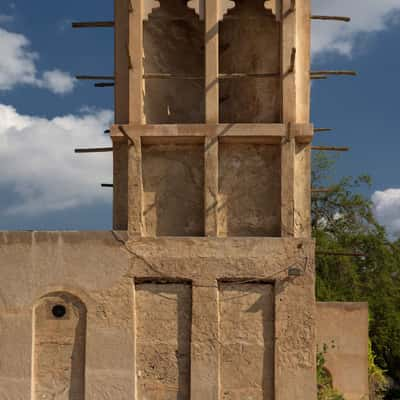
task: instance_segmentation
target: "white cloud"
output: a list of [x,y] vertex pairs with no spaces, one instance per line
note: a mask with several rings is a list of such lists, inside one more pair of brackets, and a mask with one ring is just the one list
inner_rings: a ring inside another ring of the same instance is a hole
[[72,91],[75,84],[74,78],[69,74],[56,69],[51,71],[45,71],[40,78],[37,69],[36,62],[39,57],[37,53],[33,52],[30,48],[30,42],[24,35],[11,32],[4,29],[0,28],[0,90],[10,90],[19,85],[28,85],[45,88],[57,94],[64,94]]
[[70,115],[49,119],[19,114],[13,107],[0,104],[0,164],[2,168],[0,176],[0,184],[12,185],[18,196],[18,202],[11,204],[3,213],[8,214],[15,214],[36,215],[52,211],[92,204],[96,202],[111,202],[110,192],[100,188],[99,183],[112,181],[112,153],[76,154],[72,151],[77,147],[110,146],[110,140],[102,131],[111,124],[112,116],[112,111],[99,111],[76,116]]
[[388,189],[384,191],[376,191],[372,196],[372,200],[374,207],[374,211],[377,218],[381,225],[385,226],[389,234],[393,237],[400,237],[400,189]]
[[59,70],[55,70],[49,71],[44,72],[42,80],[42,86],[52,91],[57,94],[62,94],[67,93],[73,91],[74,87],[74,81],[71,76]]
[[349,16],[353,19],[350,23],[317,21],[313,22],[313,35],[312,46],[314,55],[319,53],[328,52],[334,52],[350,56],[356,39],[360,33],[368,33],[380,31],[386,29],[390,23],[390,17],[400,11],[400,0],[313,0],[313,14],[324,15],[330,15]]

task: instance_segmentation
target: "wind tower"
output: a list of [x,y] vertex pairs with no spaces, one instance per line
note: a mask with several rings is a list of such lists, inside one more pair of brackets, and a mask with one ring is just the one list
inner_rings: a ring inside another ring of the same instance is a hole
[[238,400],[248,398],[256,400],[316,399],[315,345],[314,245],[310,232],[310,154],[313,129],[310,120],[310,0],[269,0],[204,1],[166,0],[144,2],[140,0],[115,1],[115,124],[111,129],[114,159],[114,229],[129,232],[125,245],[131,253],[135,296],[135,392],[138,399]]

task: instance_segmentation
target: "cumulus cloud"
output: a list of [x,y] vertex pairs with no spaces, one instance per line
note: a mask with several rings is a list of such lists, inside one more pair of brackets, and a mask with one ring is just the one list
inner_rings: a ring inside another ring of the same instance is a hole
[[44,72],[41,77],[37,70],[36,63],[39,57],[37,53],[31,50],[29,41],[24,35],[7,31],[7,30],[0,28],[0,90],[10,90],[19,85],[29,85],[48,89],[56,94],[63,94],[71,92],[74,88],[75,82],[74,78],[69,74],[61,71],[57,69]]
[[372,196],[372,200],[374,207],[374,211],[377,218],[381,225],[385,226],[389,234],[393,237],[400,237],[400,189],[388,189],[384,191],[376,191]]
[[362,0],[361,2],[357,0],[313,0],[313,14],[349,16],[352,18],[352,22],[348,23],[334,22],[323,22],[317,21],[313,22],[313,37],[312,46],[314,55],[325,52],[335,52],[340,54],[349,56],[352,52],[356,38],[359,34],[366,33],[377,32],[385,29],[389,26],[392,16],[400,11],[400,4],[399,0]]
[[99,111],[78,115],[68,115],[50,119],[42,118],[20,114],[11,106],[0,104],[0,164],[2,168],[0,176],[0,185],[11,185],[18,196],[15,204],[11,204],[4,210],[4,214],[37,215],[48,212],[101,202],[110,202],[109,193],[99,187],[99,182],[110,182],[112,178],[112,158],[111,153],[103,153],[83,155],[73,154],[74,147],[110,146],[110,140],[103,132],[104,128],[110,125],[112,118],[112,111]]

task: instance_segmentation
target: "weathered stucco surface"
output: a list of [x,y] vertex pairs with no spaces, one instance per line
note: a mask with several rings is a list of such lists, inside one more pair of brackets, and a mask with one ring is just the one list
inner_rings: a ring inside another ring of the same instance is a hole
[[204,200],[203,195],[204,189],[204,170],[203,147],[199,145],[148,145],[142,147],[143,172],[143,186],[144,208],[143,212],[145,225],[146,236],[200,236],[204,234]]
[[[150,77],[146,78],[144,88],[144,112],[146,123],[151,124],[184,123],[205,123],[204,110],[204,21],[200,21],[199,17],[193,10],[189,9],[183,1],[169,0],[163,0],[153,9],[147,20],[143,21],[143,51],[144,55],[143,64],[145,74],[171,74],[178,77],[174,79],[170,79]],[[182,76],[200,77],[200,79],[178,79]]]
[[368,374],[368,303],[328,303],[319,302],[317,305],[317,344],[320,352],[323,350],[324,344],[327,348],[326,359],[326,367],[332,376],[333,386],[343,394],[346,400],[367,400],[369,397]]
[[[56,400],[73,398],[89,400],[164,399],[241,399],[240,387],[251,388],[256,399],[273,397],[278,400],[307,399],[315,397],[315,319],[313,241],[297,239],[241,238],[148,238],[131,240],[125,243],[126,234],[121,232],[5,232],[0,234],[0,281],[8,284],[0,286],[0,400],[29,400],[33,388],[37,400],[46,389],[49,398]],[[66,318],[55,319],[49,311],[52,304],[66,304]],[[300,276],[287,276],[290,265],[298,266]],[[41,374],[57,359],[61,362],[52,368],[51,377]],[[250,361],[233,370],[237,357]],[[83,360],[85,381],[77,384],[77,375],[82,376]],[[241,355],[231,351],[236,346],[243,346]]]
[[264,9],[264,0],[254,0],[246,2],[237,0],[235,8],[230,9],[219,24],[219,61],[221,74],[272,74],[267,77],[249,77],[222,79],[220,83],[220,121],[231,123],[274,123],[281,122],[281,109],[282,103],[280,71],[281,66],[280,57],[280,25],[271,11]]
[[220,143],[219,166],[219,231],[222,236],[280,236],[281,188],[281,167],[280,146],[257,144],[242,144]]

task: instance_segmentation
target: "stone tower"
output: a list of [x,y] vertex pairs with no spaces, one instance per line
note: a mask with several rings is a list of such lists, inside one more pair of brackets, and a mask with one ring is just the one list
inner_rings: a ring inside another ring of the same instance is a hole
[[310,0],[289,1],[237,0],[233,2],[165,0],[144,3],[139,0],[115,2],[116,66],[115,77],[116,123],[111,129],[114,151],[114,230],[128,230],[127,246],[134,254],[131,267],[135,282],[136,390],[139,399],[237,400],[242,399],[267,400],[311,399],[315,398],[314,269],[314,245],[310,235],[310,144],[314,130],[309,121],[310,87]]
[[[310,89],[310,0],[238,0],[225,2],[214,0],[159,0],[115,0],[115,22],[95,25],[115,27],[115,124],[110,128],[114,160],[114,230],[107,232],[0,232],[0,400],[316,400],[316,305],[314,293],[314,245],[310,231],[310,143],[314,132],[309,120]],[[332,305],[318,307],[323,316],[317,332],[324,342],[348,332],[333,362],[343,379],[341,355],[350,371],[355,370],[353,362],[366,363],[367,325],[366,307],[349,306],[344,310]],[[367,374],[361,373],[356,380],[363,389],[368,383]],[[336,317],[352,327],[350,331],[336,324]],[[361,340],[357,323],[363,320]],[[352,381],[348,391],[356,392]],[[359,400],[358,392],[350,399]]]

